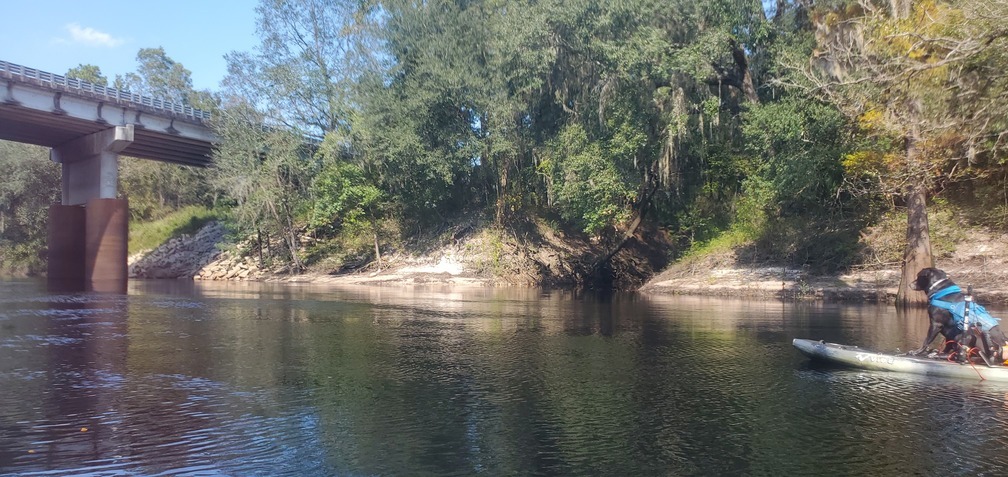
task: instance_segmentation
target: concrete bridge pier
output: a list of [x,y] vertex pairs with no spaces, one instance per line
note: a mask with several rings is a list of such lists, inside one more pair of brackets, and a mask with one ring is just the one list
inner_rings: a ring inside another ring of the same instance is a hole
[[52,161],[62,164],[62,203],[51,205],[49,212],[48,237],[48,282],[50,290],[63,291],[92,291],[125,293],[127,284],[128,200],[117,198],[118,172],[118,154],[133,142],[134,126],[127,125],[114,127],[78,138],[53,148],[51,152]]
[[48,261],[47,278],[48,288],[52,291],[85,291],[84,278],[84,244],[83,238],[85,219],[85,207],[54,204],[49,207],[47,240],[48,250]]

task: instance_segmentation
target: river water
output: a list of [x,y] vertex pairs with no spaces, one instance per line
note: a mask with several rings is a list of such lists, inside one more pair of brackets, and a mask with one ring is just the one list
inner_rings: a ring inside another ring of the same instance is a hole
[[820,304],[632,295],[597,296],[566,291],[471,289],[330,288],[294,285],[132,281],[128,295],[50,294],[36,282],[0,281],[0,475],[1005,475],[1008,463],[1008,385],[823,368],[812,365],[790,346],[792,337],[819,338],[886,350],[918,346],[927,326],[923,316],[898,314],[889,306]]

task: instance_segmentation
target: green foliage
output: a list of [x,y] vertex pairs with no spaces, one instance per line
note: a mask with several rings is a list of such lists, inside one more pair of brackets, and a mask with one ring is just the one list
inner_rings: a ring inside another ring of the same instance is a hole
[[506,236],[510,233],[502,227],[493,226],[482,229],[472,240],[466,241],[466,253],[476,259],[471,264],[476,274],[485,276],[504,277],[514,273],[516,267],[508,261],[507,253]]
[[[137,72],[115,80],[132,90],[208,109],[228,105],[214,116],[220,143],[210,172],[124,159],[120,176],[134,219],[154,219],[186,205],[228,204],[239,232],[261,238],[268,257],[299,268],[340,247],[349,247],[340,260],[357,263],[395,226],[417,231],[463,213],[492,209],[499,222],[534,214],[553,217],[599,238],[615,238],[640,216],[679,235],[682,245],[696,249],[741,245],[753,260],[776,259],[799,265],[841,267],[858,251],[854,231],[887,205],[877,193],[915,175],[898,156],[913,125],[923,125],[920,147],[928,180],[970,178],[976,191],[996,189],[1004,175],[1004,112],[1006,55],[996,13],[1008,11],[1007,1],[913,2],[913,15],[899,20],[843,2],[777,2],[767,15],[765,3],[718,0],[525,2],[512,0],[432,1],[261,0],[258,7],[260,43],[253,51],[227,54],[229,72],[221,94],[191,91],[190,73],[158,47],[141,49]],[[863,27],[865,55],[841,58],[839,47],[851,20]],[[99,69],[81,64],[69,74],[101,82]],[[837,89],[814,83],[816,78],[838,82]],[[322,142],[306,139],[303,132],[326,137]],[[305,232],[314,236],[311,247],[301,243]],[[908,115],[907,105],[917,101],[919,111]],[[943,38],[963,48],[941,46]]]
[[[400,91],[380,89],[367,98],[366,112],[353,116],[353,134],[351,139],[357,160],[376,180],[382,189],[402,208],[404,220],[419,221],[436,218],[433,209],[446,213],[458,206],[451,201],[454,184],[464,183],[465,171],[472,166],[473,158],[458,149],[466,149],[464,140],[453,141],[449,138],[458,129],[456,124],[450,132],[447,125],[425,124],[422,120],[449,108],[448,105],[434,105],[424,102],[429,98]],[[426,132],[440,137],[423,137]]]
[[745,113],[743,129],[749,152],[760,159],[757,174],[765,181],[773,185],[775,204],[787,213],[807,212],[811,209],[824,210],[834,202],[844,178],[841,160],[848,147],[845,120],[835,108],[807,99],[789,97],[781,101],[754,106]]
[[149,221],[135,220],[130,220],[128,249],[130,254],[152,249],[171,239],[186,234],[191,235],[197,232],[210,221],[222,219],[221,213],[199,206],[189,206],[171,212],[158,219]]
[[[363,188],[365,167],[340,163],[344,153],[335,151],[348,146],[340,139],[327,139],[322,152],[316,159],[304,133],[344,138],[353,119],[350,94],[356,80],[363,77],[365,65],[374,61],[365,45],[370,40],[365,25],[375,5],[336,0],[310,0],[282,1],[263,0],[257,8],[260,44],[255,52],[232,52],[226,56],[229,72],[224,82],[226,106],[213,125],[222,139],[215,155],[214,184],[234,205],[236,222],[240,231],[260,237],[270,259],[282,260],[296,270],[303,268],[301,234],[306,225],[315,229],[338,226],[347,219],[356,220],[363,209],[373,210],[379,191]],[[283,247],[266,247],[270,241],[279,241]]]
[[189,206],[211,207],[215,198],[205,169],[122,156],[119,161],[120,189],[122,195],[128,197],[131,219],[145,221],[157,219],[181,208]]
[[[160,218],[178,209],[189,206],[212,207],[215,197],[208,182],[206,171],[202,169],[122,156],[119,161],[120,193],[129,199],[131,219],[146,221]],[[210,92],[197,92],[193,90],[190,71],[167,55],[164,48],[141,48],[137,55],[138,68],[136,73],[128,73],[125,78],[120,77],[116,80],[132,91],[157,98],[194,106],[209,111],[216,107],[216,98]]]
[[345,226],[354,227],[360,226],[362,222],[375,223],[380,217],[381,202],[383,198],[382,192],[368,180],[363,170],[355,164],[345,161],[338,152],[338,142],[334,135],[328,135],[317,154],[322,166],[321,172],[313,178],[310,194],[313,198],[313,209],[310,224],[314,229],[324,232],[332,232]]
[[48,209],[51,204],[60,202],[60,167],[50,161],[46,148],[9,142],[0,141],[0,174],[4,179],[0,184],[0,273],[41,273],[45,268],[44,253],[46,241]]
[[176,62],[167,55],[163,47],[155,48],[141,48],[138,52],[136,57],[138,68],[136,73],[128,73],[124,76],[116,78],[117,86],[133,92],[181,104],[189,104],[189,95],[192,90],[191,72],[180,63]]
[[362,24],[369,15],[368,9],[377,7],[371,3],[342,0],[261,0],[257,9],[257,27],[260,43],[254,52],[232,52],[224,56],[228,64],[228,74],[224,81],[225,94],[258,105],[271,125],[281,124],[298,128],[320,136],[330,131],[345,131],[350,113],[350,89],[364,67],[371,62],[368,32]]
[[951,184],[943,195],[950,207],[957,207],[957,212],[968,225],[985,227],[997,230],[1003,230],[1008,229],[1008,170],[1000,169],[989,170],[989,175],[969,181],[964,181]]
[[213,125],[220,139],[214,154],[214,166],[211,172],[211,182],[231,203],[238,232],[259,237],[265,241],[280,241],[282,247],[269,247],[270,253],[296,270],[304,268],[299,255],[301,247],[299,218],[310,208],[308,194],[312,176],[318,171],[315,162],[311,160],[302,135],[293,130],[263,128],[263,116],[248,103],[224,109],[215,117]]
[[70,69],[65,75],[68,78],[72,78],[82,80],[100,86],[108,86],[108,79],[101,72],[100,68],[97,66],[89,64],[79,64],[78,66]]
[[509,102],[500,93],[499,73],[487,68],[490,56],[486,5],[449,2],[416,3],[393,1],[382,3],[383,14],[378,33],[389,61],[384,67],[365,76],[358,91],[361,108],[352,118],[350,140],[360,163],[401,209],[403,219],[421,224],[470,206],[483,187],[492,188],[514,163],[516,152],[513,145],[515,115],[508,110]]
[[[539,166],[540,172],[549,178],[549,191],[560,215],[589,234],[596,234],[605,228],[614,226],[628,218],[630,203],[636,198],[635,190],[628,188],[609,151],[603,149],[603,145],[589,140],[584,130],[578,125],[572,125],[561,132],[554,141],[548,144],[543,153],[544,158]],[[617,145],[626,147],[628,141],[623,137]]]
[[864,217],[853,216],[849,218],[834,216],[808,215],[804,216],[785,216],[772,219],[767,223],[765,232],[754,242],[740,250],[740,258],[758,263],[781,264],[797,268],[801,268],[817,273],[834,273],[846,270],[860,262],[863,246],[860,242],[861,234],[866,222]]
[[969,239],[967,232],[968,225],[951,205],[946,200],[936,199],[929,212],[929,223],[934,255],[938,258],[947,258],[955,251],[956,245]]
[[777,215],[769,215],[777,196],[772,183],[758,176],[752,176],[743,181],[742,193],[736,202],[736,212],[731,228],[750,240],[755,240],[765,233],[768,220]]
[[329,273],[337,271],[359,270],[376,262],[374,244],[375,234],[384,237],[382,241],[383,246],[402,247],[401,243],[394,232],[400,228],[398,224],[389,219],[383,219],[374,223],[360,222],[343,224],[339,229],[321,237],[317,240],[305,245],[304,260],[306,268],[322,273]]
[[699,241],[693,241],[690,245],[678,260],[687,262],[697,260],[703,257],[728,253],[751,242],[751,238],[745,232],[735,229],[731,229],[717,234],[708,239]]
[[[876,139],[868,150],[853,152],[848,163],[852,172],[873,175],[882,191],[900,197],[917,188],[937,190],[956,180],[968,179],[990,167],[999,165],[1008,155],[1008,151],[998,138],[1008,123],[1008,114],[1002,106],[1008,94],[1008,82],[1001,73],[1008,64],[1002,18],[1008,14],[1008,1],[963,0],[954,2],[906,1],[906,10],[851,8],[842,3],[820,6],[816,15],[819,30],[832,32],[818,37],[817,55],[806,75],[809,90],[817,92],[859,126],[861,136]],[[849,31],[857,31],[861,41],[852,44],[845,39]]]

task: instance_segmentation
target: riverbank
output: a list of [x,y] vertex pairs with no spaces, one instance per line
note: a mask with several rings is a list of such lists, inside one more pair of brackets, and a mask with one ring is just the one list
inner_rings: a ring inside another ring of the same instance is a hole
[[[584,257],[592,255],[591,244],[568,237],[549,236],[549,231],[537,230],[537,240],[531,241],[526,237],[471,230],[423,253],[392,252],[385,255],[380,265],[374,261],[358,267],[333,271],[318,268],[297,274],[259,266],[254,258],[238,254],[241,247],[224,244],[225,232],[220,224],[210,223],[194,235],[174,238],[157,248],[130,256],[130,276],[136,278],[169,278],[203,280],[247,280],[273,282],[384,286],[414,286],[435,285],[491,287],[514,286],[574,286],[578,276],[590,265]],[[802,269],[744,263],[731,251],[683,261],[665,267],[654,251],[643,249],[641,241],[634,241],[614,259],[622,274],[631,268],[640,278],[639,285],[631,288],[647,294],[699,295],[769,299],[880,302],[893,301],[901,278],[898,264],[864,265],[842,274],[826,276],[816,275]],[[945,270],[963,287],[971,285],[984,303],[1008,304],[1008,235],[975,230],[968,243],[957,244],[954,250],[936,259],[936,266]]]
[[[654,294],[677,294],[841,301],[894,302],[901,273],[899,264],[864,264],[844,273],[826,276],[812,274],[802,269],[743,264],[732,251],[676,263],[647,282],[639,291]],[[935,259],[935,266],[946,271],[953,280],[964,288],[973,285],[975,294],[985,303],[1008,304],[1008,235],[974,228],[968,235],[970,239],[955,244],[954,248]]]
[[[204,280],[245,280],[356,285],[414,285],[433,284],[487,286],[541,286],[574,287],[592,272],[593,260],[604,252],[602,247],[582,238],[565,236],[545,226],[528,224],[520,230],[503,230],[472,225],[450,230],[440,236],[423,238],[421,245],[384,251],[380,261],[365,257],[355,258],[352,264],[328,261],[311,265],[308,270],[293,275],[284,267],[269,267],[241,250],[249,250],[248,244],[229,244],[223,226],[212,221],[195,234],[175,237],[152,250],[141,251],[129,257],[129,275],[133,278],[170,278]],[[635,240],[620,251],[611,262],[621,269],[619,275],[628,278],[633,289],[666,266],[662,252],[668,244],[662,243],[651,246]]]

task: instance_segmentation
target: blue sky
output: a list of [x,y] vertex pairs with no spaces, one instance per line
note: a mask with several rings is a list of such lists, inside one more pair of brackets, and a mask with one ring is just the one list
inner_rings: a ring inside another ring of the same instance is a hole
[[167,55],[191,71],[195,89],[217,89],[226,72],[225,54],[234,51],[251,51],[260,43],[255,31],[257,0],[188,0],[116,2],[93,0],[0,0],[3,21],[0,27],[0,59],[57,74],[63,74],[79,64],[95,64],[111,82],[115,76],[136,70],[136,54],[140,48],[164,47]]

